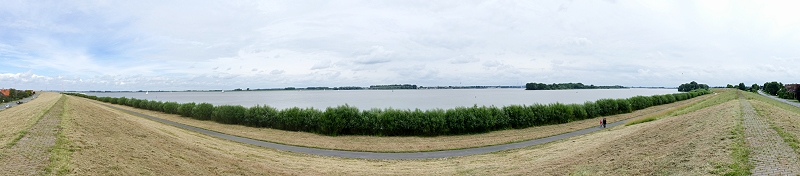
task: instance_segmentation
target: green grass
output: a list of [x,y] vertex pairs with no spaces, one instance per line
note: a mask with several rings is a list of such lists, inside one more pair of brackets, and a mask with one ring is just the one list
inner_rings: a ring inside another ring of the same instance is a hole
[[656,116],[650,116],[648,117],[639,119],[631,121],[627,123],[626,122],[626,126],[634,125],[636,124],[648,122],[657,120],[660,117]]
[[751,175],[750,169],[751,170],[755,167],[749,161],[751,149],[746,146],[745,141],[744,132],[744,128],[742,125],[742,114],[740,114],[735,127],[734,127],[730,133],[734,141],[731,145],[732,152],[731,155],[734,161],[725,167],[721,167],[717,169],[727,168],[728,171],[721,175],[728,175],[732,176],[741,175]]
[[9,148],[15,145],[16,145],[17,142],[27,134],[27,130],[21,130],[17,136],[9,143],[6,146],[6,148]]
[[796,137],[790,133],[783,131],[783,129],[770,123],[771,127],[779,134],[779,136],[783,138],[783,140],[793,148],[795,152],[800,153],[800,140]]
[[69,167],[71,155],[76,150],[72,147],[71,142],[64,134],[64,130],[69,128],[68,119],[65,119],[66,107],[68,103],[64,100],[67,98],[64,96],[58,101],[65,101],[62,107],[65,110],[58,116],[62,119],[58,127],[56,127],[60,129],[56,136],[56,141],[55,145],[51,147],[48,151],[50,155],[49,159],[50,161],[49,165],[45,168],[45,172],[48,175],[67,175],[70,171]]

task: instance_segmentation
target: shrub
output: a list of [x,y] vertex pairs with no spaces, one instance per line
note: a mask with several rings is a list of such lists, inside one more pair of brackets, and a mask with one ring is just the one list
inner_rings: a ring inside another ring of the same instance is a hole
[[431,136],[431,135],[448,134],[449,130],[448,132],[446,121],[446,111],[442,109],[435,109],[431,110],[427,110],[425,111],[425,115],[427,119],[427,123],[423,129],[423,134]]
[[159,111],[163,112],[162,108],[163,102],[159,101],[152,100],[148,102],[148,106],[147,109],[154,111]]
[[178,107],[181,105],[176,102],[164,102],[162,108],[163,112],[171,114],[178,114]]
[[[445,117],[450,134],[459,134],[466,133],[467,125],[466,123],[468,116],[466,113],[468,110],[464,107],[457,107],[452,109],[447,109],[445,112]],[[390,116],[386,116],[382,115],[381,118],[382,123],[389,125],[387,121],[393,121],[394,117]],[[387,128],[392,128],[391,126]]]
[[192,111],[192,117],[196,118],[194,119],[205,120],[210,120],[213,112],[214,107],[212,104],[208,103],[202,103],[195,105]]
[[244,119],[242,120],[242,124],[247,126],[260,127],[269,127],[278,129],[282,129],[289,130],[289,129],[282,126],[278,126],[275,122],[278,117],[279,111],[272,107],[268,106],[261,106],[257,105],[247,109],[245,113]]
[[601,100],[597,100],[596,103],[598,105],[600,114],[598,115],[602,116],[605,116],[617,114],[617,111],[618,109],[616,101],[612,99],[599,99]]
[[124,97],[119,97],[121,98],[117,98],[117,103],[114,104],[126,105],[126,104],[128,100],[128,98]]
[[569,121],[569,119],[573,117],[573,112],[572,108],[560,103],[553,103],[555,104],[551,104],[548,106],[549,112],[548,110],[549,114],[550,117],[548,121],[548,124],[556,124],[565,123]]
[[350,123],[354,120],[359,118],[359,111],[357,108],[347,105],[342,106],[338,106],[334,108],[332,107],[328,107],[320,120],[320,129],[322,133],[334,135],[338,135],[342,131],[346,131]]
[[617,109],[615,114],[628,113],[633,111],[632,105],[628,99],[617,99],[615,100],[617,107]]
[[138,104],[137,102],[136,108],[145,109],[147,109],[149,101],[145,100],[138,100]]
[[245,119],[247,108],[240,105],[220,105],[222,106],[217,106],[213,108],[212,116],[211,118],[213,121],[225,124],[243,124],[243,120]]
[[138,102],[139,101],[135,98],[131,98],[127,100],[124,104],[127,106],[132,107],[136,107],[136,106]]
[[636,97],[632,97],[629,99],[632,106],[633,110],[639,110],[652,106],[652,101],[650,98],[643,96],[634,96]]
[[510,127],[519,129],[520,128],[525,128],[533,126],[534,122],[534,116],[532,111],[528,110],[525,106],[517,105],[511,105],[503,107],[503,110],[509,119]]
[[529,111],[531,111],[533,115],[533,122],[531,126],[537,126],[545,124],[548,119],[549,119],[551,114],[548,112],[549,108],[545,105],[539,104],[533,104],[535,105],[528,106]]
[[194,107],[196,106],[194,102],[190,102],[192,103],[185,103],[180,105],[178,109],[178,114],[185,117],[193,117],[192,114]]
[[588,101],[584,103],[583,106],[587,114],[587,118],[592,118],[601,116],[602,113],[600,108],[597,104],[596,102],[595,102]]
[[362,124],[357,124],[355,128],[359,130],[352,130],[353,134],[363,134],[367,135],[372,134],[381,135],[385,135],[380,129],[380,124],[378,120],[379,115],[382,111],[378,108],[374,108],[367,110],[363,110],[360,115],[360,117],[364,123]]
[[572,109],[572,113],[573,115],[571,119],[568,120],[570,121],[574,121],[581,120],[589,118],[588,117],[587,111],[586,111],[584,106],[580,104],[570,104],[566,106],[568,106]]

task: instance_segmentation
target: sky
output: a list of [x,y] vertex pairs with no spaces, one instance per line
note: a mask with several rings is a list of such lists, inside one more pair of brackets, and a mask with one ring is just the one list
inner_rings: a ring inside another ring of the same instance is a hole
[[414,84],[424,86],[493,85],[523,85],[528,82],[557,83],[578,82],[597,85],[650,86],[674,87],[692,81],[719,87],[742,82],[748,85],[776,81],[787,83],[800,82],[799,64],[800,56],[800,1],[725,1],[713,0],[691,1],[659,0],[533,1],[432,1],[428,0],[376,1],[260,1],[198,1],[148,0],[126,1],[92,0],[77,1],[63,0],[46,1],[0,0],[0,87],[39,90],[183,90],[325,86],[329,87],[392,84]]

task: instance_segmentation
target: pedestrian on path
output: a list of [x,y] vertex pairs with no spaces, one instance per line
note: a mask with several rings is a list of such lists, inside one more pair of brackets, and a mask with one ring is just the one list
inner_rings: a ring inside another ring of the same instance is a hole
[[602,127],[605,128],[606,128],[606,118],[603,118],[601,124],[602,122]]

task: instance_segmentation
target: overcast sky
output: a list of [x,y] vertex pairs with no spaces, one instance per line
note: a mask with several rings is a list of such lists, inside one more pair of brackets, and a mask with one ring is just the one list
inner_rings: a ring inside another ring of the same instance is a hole
[[462,1],[297,1],[145,1],[57,1],[0,0],[0,87],[24,89],[111,90],[168,90],[257,88],[327,86],[333,87],[404,83],[426,86],[447,85],[522,85],[527,82],[579,82],[598,85],[653,86],[676,86],[693,80],[713,86],[744,82],[748,85],[769,81],[800,82],[800,9],[800,1],[639,1]]

